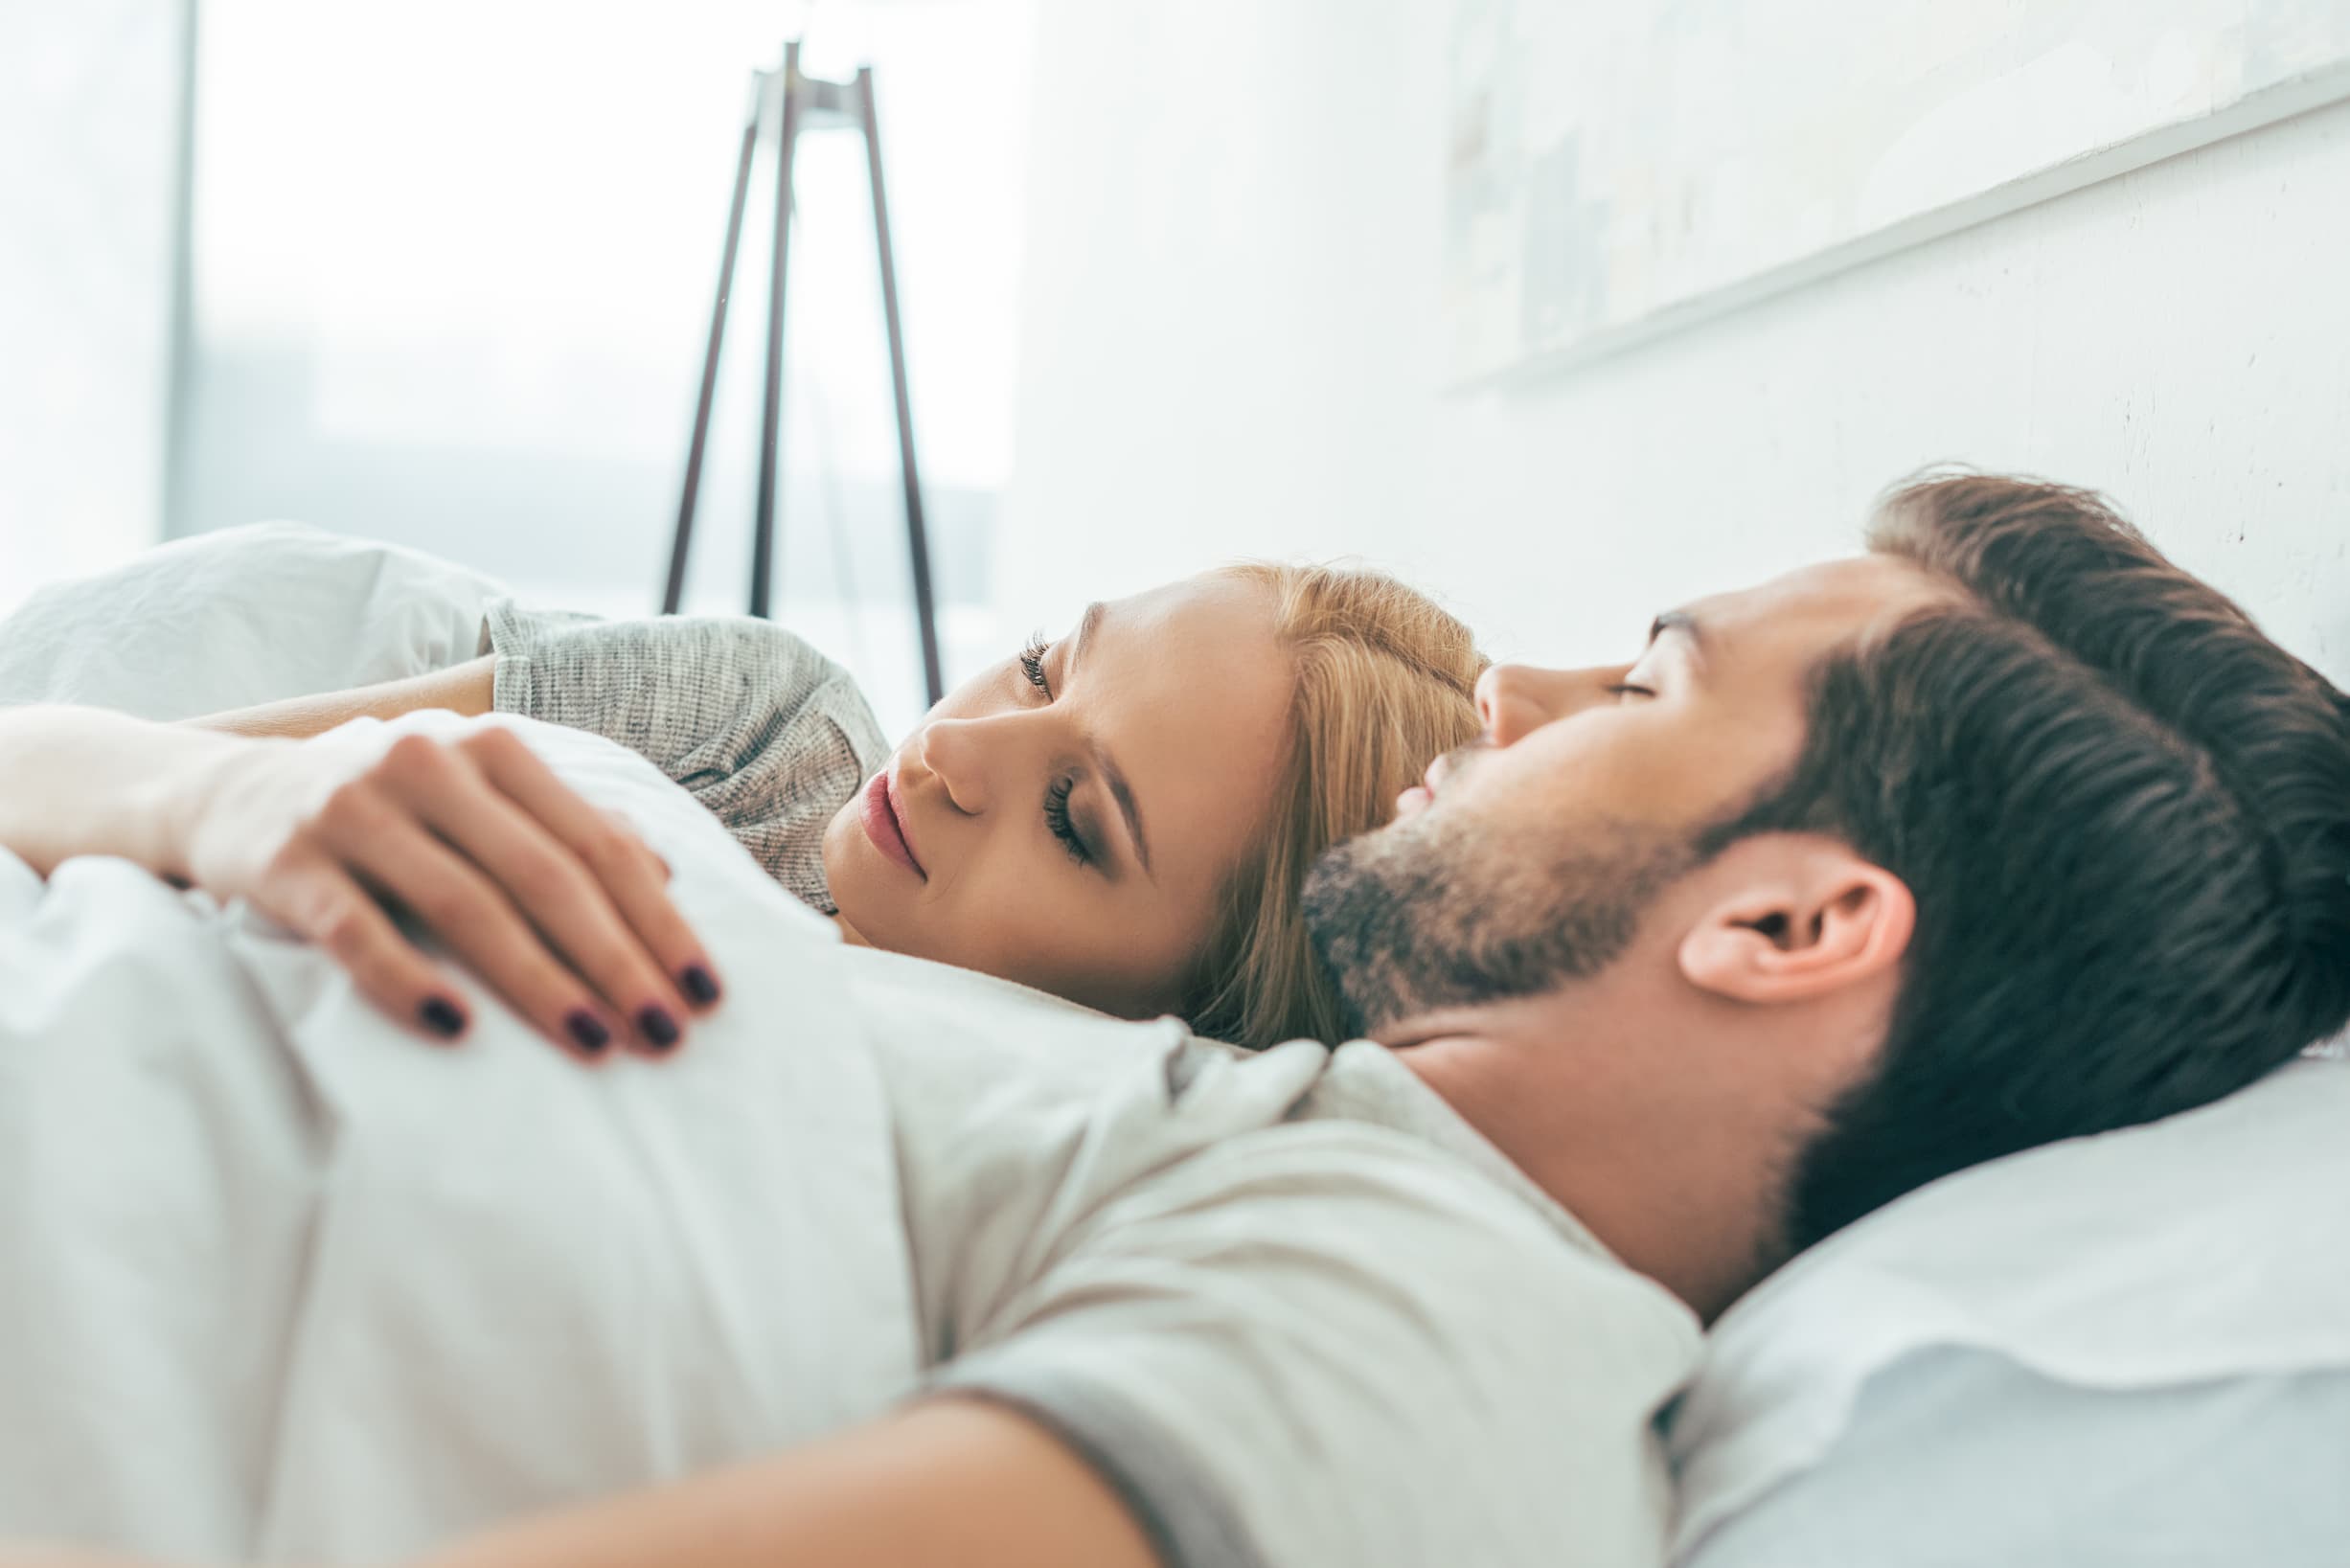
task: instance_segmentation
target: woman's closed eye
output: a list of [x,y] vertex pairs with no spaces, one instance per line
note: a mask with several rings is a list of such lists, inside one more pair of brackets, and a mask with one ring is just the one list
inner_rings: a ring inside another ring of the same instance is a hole
[[1049,681],[1044,670],[1044,661],[1052,647],[1039,632],[1032,635],[1028,646],[1019,656],[1019,663],[1026,679],[1049,699],[1053,694]]
[[1043,814],[1048,829],[1061,843],[1075,862],[1082,866],[1097,864],[1097,857],[1072,819],[1067,806],[1077,782],[1074,776],[1064,774],[1054,780],[1045,792]]

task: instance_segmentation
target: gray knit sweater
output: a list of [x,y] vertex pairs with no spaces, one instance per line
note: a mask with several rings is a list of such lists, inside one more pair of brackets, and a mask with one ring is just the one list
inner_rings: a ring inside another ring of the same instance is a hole
[[787,890],[825,914],[835,911],[822,872],[821,840],[827,822],[887,760],[890,750],[866,701],[848,674],[799,638],[769,622],[746,618],[675,618],[619,622],[568,613],[533,611],[502,599],[488,609],[481,651],[496,653],[493,708],[604,735],[644,755],[712,811]]

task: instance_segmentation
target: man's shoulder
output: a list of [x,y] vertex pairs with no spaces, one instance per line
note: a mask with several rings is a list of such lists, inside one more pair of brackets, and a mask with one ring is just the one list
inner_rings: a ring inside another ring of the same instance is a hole
[[1693,1365],[1700,1340],[1690,1315],[1654,1284],[1566,1234],[1472,1165],[1401,1128],[1350,1119],[1257,1114],[1260,1090],[1305,1061],[1303,1046],[1243,1059],[1205,1055],[1162,1119],[1200,1133],[1158,1162],[1133,1161],[1085,1201],[1048,1207],[1066,1221],[1041,1241],[1023,1236],[1025,1264],[964,1319],[939,1382],[1012,1401],[1061,1432],[1154,1522],[1176,1562],[1654,1562],[1665,1519],[1661,1460],[1649,1421]]
[[1321,1073],[1326,1054],[1308,1045],[1249,1056],[1196,1038],[1174,1017],[1136,1021],[1113,1017],[1015,983],[909,956],[846,947],[836,957],[855,999],[861,1029],[892,1084],[892,1097],[916,1142],[912,1156],[966,1166],[984,1157],[1038,1168],[1039,1180],[1061,1170],[1059,1151],[1082,1142],[1099,1148],[1081,1174],[1094,1191],[1153,1170],[1235,1133],[1278,1124],[1295,1107]]
[[1523,1316],[1529,1336],[1564,1348],[1557,1332],[1574,1323],[1643,1326],[1662,1360],[1681,1362],[1694,1353],[1700,1334],[1687,1309],[1654,1282],[1633,1271],[1578,1231],[1562,1227],[1514,1191],[1458,1155],[1398,1127],[1352,1120],[1266,1118],[1253,1124],[1229,1114],[1212,1118],[1217,1130],[1104,1198],[1088,1223],[1106,1232],[1164,1217],[1178,1227],[1197,1224],[1225,1237],[1280,1245],[1303,1267],[1367,1282],[1459,1325]]

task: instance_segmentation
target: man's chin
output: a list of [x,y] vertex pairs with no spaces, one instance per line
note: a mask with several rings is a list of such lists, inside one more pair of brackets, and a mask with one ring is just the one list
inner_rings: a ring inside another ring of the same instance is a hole
[[1430,856],[1415,829],[1421,824],[1426,808],[1342,842],[1322,853],[1309,874],[1301,894],[1302,912],[1316,953],[1340,999],[1349,1035],[1379,1038],[1381,1031],[1413,1010],[1407,955],[1423,934],[1417,929],[1418,910],[1428,900]]
[[1594,824],[1569,837],[1560,827],[1514,835],[1470,812],[1438,805],[1335,846],[1317,860],[1305,883],[1301,904],[1310,936],[1341,1001],[1350,1033],[1395,1044],[1406,1043],[1424,1022],[1495,1003],[1539,995],[1599,972],[1629,946],[1642,909],[1694,861],[1689,846],[1652,828],[1613,821]]

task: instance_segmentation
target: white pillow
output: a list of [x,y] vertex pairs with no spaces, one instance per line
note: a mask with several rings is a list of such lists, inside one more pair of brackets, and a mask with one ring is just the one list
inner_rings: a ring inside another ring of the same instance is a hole
[[[2293,1511],[2248,1507],[2246,1488],[2145,1485],[2165,1454],[2180,1471],[2218,1451],[2244,1476],[2305,1474],[2315,1440],[2337,1476],[2350,1471],[2350,1061],[2308,1058],[2217,1104],[2146,1126],[2036,1149],[1951,1176],[1887,1207],[1798,1259],[1723,1316],[1667,1428],[1680,1490],[1674,1557],[1688,1568],[1764,1568],[1783,1563],[2055,1563],[2094,1560],[2083,1532],[2111,1531],[2117,1562],[2146,1544],[2130,1487],[2195,1518],[2174,1518],[2165,1537],[2236,1541],[2232,1561],[2302,1562],[2317,1510],[2350,1541],[2350,1487]],[[2062,1428],[2066,1461],[2039,1440]],[[1859,1511],[1847,1500],[1865,1493],[1880,1505]],[[2162,1561],[2222,1560],[2188,1553]]]
[[1840,1437],[1817,1465],[1723,1519],[1681,1562],[1684,1568],[2341,1568],[2350,1535],[2350,1487],[2343,1486],[2345,1435],[2350,1435],[2350,1372],[2272,1373],[2123,1391],[2076,1387],[2028,1371],[1996,1351],[1943,1349],[1902,1359],[1868,1380]]
[[423,673],[478,655],[486,603],[506,591],[492,579],[412,550],[337,535],[298,523],[254,524],[169,542],[114,570],[44,587],[0,623],[0,705],[38,701],[71,702],[116,709],[149,718],[171,719]]

